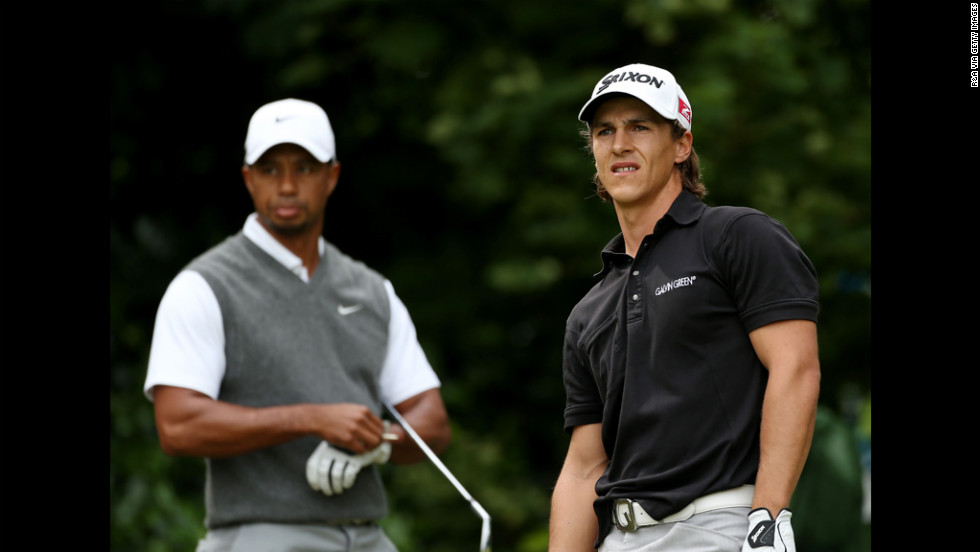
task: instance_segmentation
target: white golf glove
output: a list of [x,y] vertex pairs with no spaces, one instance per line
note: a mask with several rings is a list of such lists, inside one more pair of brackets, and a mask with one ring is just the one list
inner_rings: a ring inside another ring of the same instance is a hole
[[376,463],[383,464],[389,460],[391,452],[391,446],[390,442],[384,442],[376,448],[368,452],[356,455],[352,455],[330,445],[326,441],[322,441],[308,459],[306,467],[306,474],[308,482],[313,489],[322,492],[328,496],[339,494],[353,486],[358,472],[365,466]]
[[748,518],[749,531],[745,541],[742,546],[741,552],[796,552],[794,535],[791,523],[791,512],[787,509],[782,509],[774,521],[766,508],[757,508],[749,513]]

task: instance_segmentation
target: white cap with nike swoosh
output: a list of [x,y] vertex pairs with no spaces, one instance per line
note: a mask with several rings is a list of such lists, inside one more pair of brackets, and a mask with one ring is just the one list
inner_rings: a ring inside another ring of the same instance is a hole
[[276,101],[262,106],[253,115],[249,123],[245,143],[245,164],[252,165],[266,151],[273,146],[284,143],[292,143],[301,146],[321,162],[327,162],[335,157],[335,138],[327,114],[319,105],[308,101],[290,98]]

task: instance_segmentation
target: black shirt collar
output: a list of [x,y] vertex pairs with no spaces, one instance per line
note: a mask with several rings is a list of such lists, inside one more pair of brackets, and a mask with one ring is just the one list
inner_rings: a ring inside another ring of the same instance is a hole
[[[661,220],[656,223],[655,229],[665,230],[673,226],[685,226],[695,223],[701,216],[706,206],[700,198],[685,188],[681,192]],[[603,263],[603,269],[594,276],[602,278],[614,264],[628,262],[632,260],[625,252],[625,243],[622,232],[611,239],[602,250],[601,255]]]

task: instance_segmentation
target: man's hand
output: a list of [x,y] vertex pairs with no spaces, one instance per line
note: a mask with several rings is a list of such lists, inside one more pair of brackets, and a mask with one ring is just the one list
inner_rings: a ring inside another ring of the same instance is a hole
[[322,492],[328,496],[339,494],[353,485],[359,471],[365,466],[375,463],[382,464],[389,460],[391,452],[391,446],[390,442],[384,442],[376,448],[365,453],[356,455],[349,454],[322,441],[307,461],[306,474],[308,482],[313,489]]
[[771,518],[771,514],[766,508],[758,508],[749,513],[748,519],[749,531],[740,552],[796,552],[793,530],[791,524],[791,511],[785,508],[780,511],[775,520]]

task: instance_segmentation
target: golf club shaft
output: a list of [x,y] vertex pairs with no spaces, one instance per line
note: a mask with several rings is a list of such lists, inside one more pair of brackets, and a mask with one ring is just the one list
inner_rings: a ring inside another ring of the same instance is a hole
[[429,459],[443,474],[463,497],[467,500],[474,511],[482,520],[480,552],[490,552],[490,517],[486,510],[474,499],[432,450],[390,403],[384,400],[384,405],[391,415],[402,427],[410,437]]

